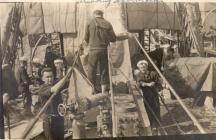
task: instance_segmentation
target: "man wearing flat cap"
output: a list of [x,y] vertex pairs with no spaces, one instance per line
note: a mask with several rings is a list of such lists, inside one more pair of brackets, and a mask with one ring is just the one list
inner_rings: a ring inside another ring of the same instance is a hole
[[110,42],[114,42],[117,40],[123,40],[128,38],[129,34],[123,34],[116,36],[116,35],[110,22],[109,22],[103,18],[103,12],[100,10],[96,10],[93,12],[94,18],[87,24],[86,29],[85,37],[84,39],[86,43],[90,46],[89,50],[88,65],[88,77],[94,86],[96,85],[96,77],[98,62],[99,64],[101,80],[100,82],[102,91],[103,94],[107,89],[107,85],[109,85],[109,81],[108,64],[108,55],[107,48]]

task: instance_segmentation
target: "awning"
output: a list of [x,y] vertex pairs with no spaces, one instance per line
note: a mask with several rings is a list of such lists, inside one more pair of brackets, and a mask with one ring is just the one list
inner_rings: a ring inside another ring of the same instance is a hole
[[181,30],[180,24],[178,20],[177,11],[176,13],[174,3],[165,3],[161,2],[157,4],[158,3],[153,3],[147,2],[149,3],[128,3],[126,4],[127,22],[128,29],[129,31],[133,31],[147,29],[162,29],[177,30]]

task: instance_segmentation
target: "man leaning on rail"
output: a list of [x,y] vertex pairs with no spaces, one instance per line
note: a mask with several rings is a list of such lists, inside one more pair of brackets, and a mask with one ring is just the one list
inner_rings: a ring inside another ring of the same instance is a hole
[[109,45],[110,42],[114,42],[118,40],[122,40],[127,39],[132,36],[130,33],[127,33],[121,34],[117,36],[116,35],[110,22],[109,22],[103,18],[103,12],[100,10],[95,10],[93,13],[94,18],[87,24],[86,29],[84,41],[90,46],[89,52],[88,63],[88,77],[89,79],[95,87],[96,85],[96,81],[97,67],[99,62],[100,74],[100,81],[102,93],[105,93],[106,90],[108,90],[109,81],[108,62],[108,53],[107,49]]

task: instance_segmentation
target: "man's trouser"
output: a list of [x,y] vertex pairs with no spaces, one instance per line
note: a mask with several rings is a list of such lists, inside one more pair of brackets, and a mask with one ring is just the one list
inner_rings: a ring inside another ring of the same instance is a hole
[[109,80],[108,63],[108,54],[107,49],[103,49],[105,50],[90,50],[89,54],[88,63],[88,77],[90,81],[91,81],[95,88],[96,84],[96,80],[97,68],[99,62],[100,76],[100,83],[101,85],[105,85],[109,84]]
[[32,102],[31,93],[28,88],[28,86],[24,86],[22,93],[23,97],[24,109],[25,107],[26,111],[31,111],[31,106]]
[[47,140],[64,140],[64,118],[60,116],[52,116],[48,115],[50,116],[46,116],[43,121],[43,128],[46,139]]

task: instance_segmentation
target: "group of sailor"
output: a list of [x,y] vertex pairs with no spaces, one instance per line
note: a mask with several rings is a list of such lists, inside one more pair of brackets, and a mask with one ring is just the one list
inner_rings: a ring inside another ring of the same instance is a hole
[[[36,104],[32,103],[32,98],[34,94],[37,91],[39,98],[39,106],[43,106],[52,94],[52,86],[66,75],[66,66],[63,58],[57,58],[52,62],[50,62],[54,64],[48,64],[42,65],[38,58],[34,58],[31,63],[32,69],[32,74],[30,77],[27,72],[28,59],[24,56],[19,59],[20,61],[20,66],[18,72],[18,77],[19,91],[23,99],[24,108],[27,114],[36,114]],[[93,14],[94,18],[87,24],[84,41],[86,46],[90,46],[88,61],[88,71],[87,76],[91,83],[96,87],[96,81],[97,67],[99,62],[100,74],[100,81],[102,94],[109,91],[109,81],[108,58],[108,47],[110,42],[114,42],[118,40],[123,40],[133,36],[129,33],[117,35],[114,32],[111,23],[103,18],[103,12],[100,10],[95,10]],[[155,70],[151,69],[151,66],[147,60],[142,59],[137,62],[137,68],[134,72],[135,77],[139,86],[142,91],[144,100],[146,100],[145,105],[150,121],[151,125],[157,126],[157,122],[155,117],[160,118],[160,109],[158,93],[157,87],[159,83],[158,76]],[[63,117],[58,114],[57,108],[60,103],[62,103],[62,97],[58,93],[52,101],[45,113],[43,126],[46,138],[49,140],[59,140],[64,139],[64,121]],[[160,70],[162,69],[163,50],[161,50],[160,45],[155,45],[157,49],[150,54],[150,55]],[[156,39],[158,39],[158,32],[155,32]],[[96,89],[93,93],[97,93]],[[32,106],[34,106],[32,111]]]

